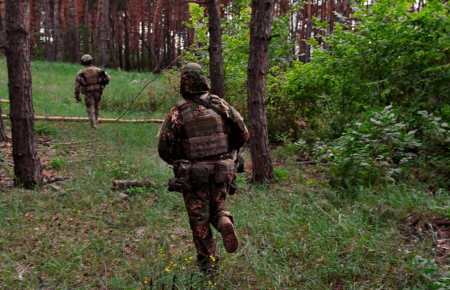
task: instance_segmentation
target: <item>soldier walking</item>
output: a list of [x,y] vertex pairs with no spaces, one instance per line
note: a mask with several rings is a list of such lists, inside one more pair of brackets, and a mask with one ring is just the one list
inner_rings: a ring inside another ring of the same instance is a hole
[[80,92],[80,88],[81,86],[81,91],[85,96],[85,103],[91,127],[93,128],[97,128],[101,98],[102,98],[102,93],[106,85],[109,84],[110,76],[103,70],[91,65],[92,61],[92,56],[86,54],[81,57],[81,62],[85,67],[78,72],[75,82],[75,98],[78,103],[81,103]]
[[234,219],[227,207],[226,199],[227,193],[226,189],[234,176],[236,152],[248,139],[249,134],[241,116],[232,106],[222,99],[209,93],[210,87],[201,66],[196,63],[189,63],[182,69],[181,84],[181,93],[184,99],[178,102],[168,114],[160,130],[158,150],[160,157],[167,163],[173,166],[175,177],[169,180],[169,191],[182,191],[197,252],[197,261],[202,270],[209,271],[215,269],[214,262],[218,261],[215,244],[210,224],[221,233],[225,249],[229,253],[236,252],[238,245],[238,241],[234,228]]

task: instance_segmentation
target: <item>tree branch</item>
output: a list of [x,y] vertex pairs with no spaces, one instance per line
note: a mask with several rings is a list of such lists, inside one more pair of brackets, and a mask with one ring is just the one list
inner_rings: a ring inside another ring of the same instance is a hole
[[195,3],[201,5],[205,5],[207,4],[206,1],[202,1],[190,0],[186,0],[188,1],[184,1],[184,3]]
[[114,120],[118,121],[125,115],[132,105],[136,99],[146,87],[156,79],[159,75],[170,67],[175,63],[178,61],[181,56],[180,56],[176,58],[176,59],[160,72],[150,81],[144,86],[132,100],[127,108],[122,115],[121,115],[116,119]]
[[282,35],[278,34],[274,34],[276,35],[271,35],[269,39],[269,42],[272,38],[276,37],[280,37]]

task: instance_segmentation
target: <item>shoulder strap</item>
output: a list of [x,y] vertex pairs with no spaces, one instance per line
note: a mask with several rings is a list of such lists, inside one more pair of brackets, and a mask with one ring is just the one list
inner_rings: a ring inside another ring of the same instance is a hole
[[192,99],[195,103],[199,104],[209,109],[211,109],[221,116],[222,118],[227,120],[228,118],[229,117],[218,108],[205,100],[197,96],[193,96]]

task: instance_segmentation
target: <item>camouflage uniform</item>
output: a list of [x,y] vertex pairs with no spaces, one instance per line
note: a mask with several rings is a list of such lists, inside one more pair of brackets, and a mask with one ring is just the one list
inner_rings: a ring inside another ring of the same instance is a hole
[[[181,80],[181,92],[184,98],[183,106],[179,106],[180,102],[170,110],[160,130],[158,150],[160,157],[169,164],[173,165],[178,160],[189,160],[193,162],[200,162],[213,163],[229,154],[233,150],[238,150],[248,139],[249,135],[242,118],[238,112],[224,100],[217,97],[209,95],[209,86],[206,78],[200,66],[194,63],[190,63],[183,68]],[[198,183],[191,188],[182,190],[197,253],[197,259],[202,265],[209,264],[210,259],[216,260],[215,245],[210,225],[211,223],[217,230],[220,217],[228,217],[234,223],[233,217],[227,207],[226,198],[226,183],[218,182],[211,173],[205,182]],[[228,152],[220,156],[213,156],[192,160],[183,149],[183,139],[186,139],[186,128],[182,113],[190,109],[195,117],[201,115],[207,108],[193,101],[193,96],[199,96],[207,102],[213,103],[226,116],[228,120],[221,119],[221,125],[228,139]]]
[[[81,102],[80,96],[80,87],[82,92],[85,96],[85,103],[90,123],[92,128],[97,128],[97,124],[99,115],[100,104],[102,97],[102,93],[106,84],[108,84],[110,80],[110,76],[102,70],[91,65],[85,65],[83,69],[78,72],[75,82],[75,98],[77,102]],[[102,85],[100,75],[104,72],[103,80]]]

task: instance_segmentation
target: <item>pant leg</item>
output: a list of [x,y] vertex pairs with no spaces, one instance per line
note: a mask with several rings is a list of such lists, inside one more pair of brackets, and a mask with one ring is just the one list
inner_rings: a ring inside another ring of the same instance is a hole
[[94,112],[96,123],[97,124],[99,116],[100,104],[102,97],[102,92],[98,91],[100,92],[94,92],[94,103],[95,101],[94,107],[95,111]]
[[231,213],[228,209],[226,201],[227,194],[226,189],[226,183],[216,183],[212,181],[211,184],[210,212],[210,222],[217,230],[218,226],[218,223],[221,217],[225,216],[229,217],[232,222],[234,223],[233,217]]
[[210,195],[208,186],[203,186],[205,187],[192,189],[183,193],[186,208],[188,213],[190,225],[192,230],[194,243],[197,251],[197,258],[199,262],[203,262],[206,259],[211,256],[215,257],[215,244],[210,226]]
[[87,112],[91,127],[96,127],[95,114],[95,101],[94,94],[91,92],[87,92],[85,95],[85,103]]

